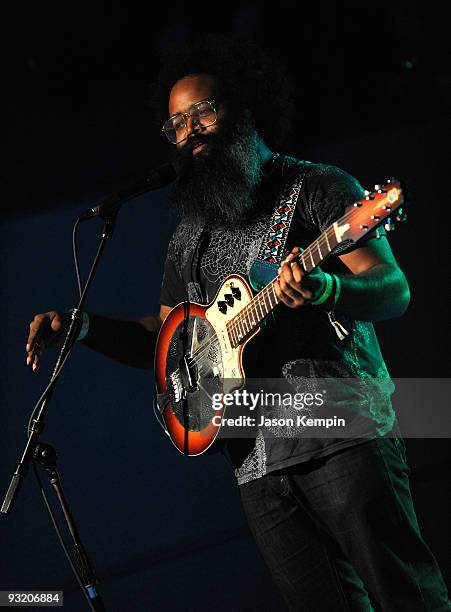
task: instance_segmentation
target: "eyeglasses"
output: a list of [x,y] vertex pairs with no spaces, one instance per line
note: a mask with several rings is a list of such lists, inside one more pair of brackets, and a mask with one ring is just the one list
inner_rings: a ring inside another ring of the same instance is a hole
[[163,125],[162,130],[168,139],[173,144],[177,144],[186,139],[188,135],[187,118],[192,117],[193,126],[209,127],[217,122],[217,113],[214,100],[202,100],[192,105],[186,113],[177,113],[170,117]]

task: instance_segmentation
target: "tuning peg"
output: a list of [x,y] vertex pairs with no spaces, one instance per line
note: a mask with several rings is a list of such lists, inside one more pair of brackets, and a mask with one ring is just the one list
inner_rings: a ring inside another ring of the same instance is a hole
[[407,215],[406,211],[402,208],[399,208],[396,215],[396,221],[401,222],[405,222],[407,219]]
[[385,193],[386,193],[386,190],[383,189],[381,185],[377,184],[374,186],[375,192],[376,192],[380,194]]
[[388,232],[393,232],[395,229],[395,225],[391,220],[391,218],[388,218],[386,223],[384,225],[385,230]]

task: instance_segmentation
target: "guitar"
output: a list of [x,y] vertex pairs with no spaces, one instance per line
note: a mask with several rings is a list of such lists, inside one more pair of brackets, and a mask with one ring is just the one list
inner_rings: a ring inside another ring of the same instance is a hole
[[[279,303],[274,286],[279,266],[275,265],[271,281],[258,287],[259,291],[255,295],[246,279],[238,274],[229,275],[221,285],[214,300],[207,305],[183,301],[172,309],[160,329],[155,352],[155,374],[158,407],[166,432],[177,449],[186,455],[195,456],[204,453],[214,442],[218,435],[225,407],[212,406],[212,394],[228,394],[244,385],[245,375],[242,365],[242,356],[245,346],[260,330],[259,325]],[[325,261],[336,246],[345,239],[354,243],[385,222],[387,231],[393,228],[391,217],[396,211],[396,220],[404,220],[404,215],[400,207],[404,200],[400,183],[393,179],[381,186],[376,184],[374,192],[365,191],[365,197],[349,207],[343,216],[328,228],[296,258],[307,274]]]

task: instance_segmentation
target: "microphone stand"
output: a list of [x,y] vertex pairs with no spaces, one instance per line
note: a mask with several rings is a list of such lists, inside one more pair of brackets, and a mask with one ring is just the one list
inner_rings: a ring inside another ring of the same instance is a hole
[[[85,303],[88,290],[91,285],[107,240],[113,235],[117,210],[104,216],[104,225],[102,231],[100,243],[87,280],[78,304],[77,308],[72,309],[71,320],[49,384],[38,402],[33,412],[26,445],[16,469],[13,475],[0,511],[3,515],[9,513],[18,494],[19,489],[28,470],[30,460],[33,459],[46,462],[46,455],[41,452],[43,445],[39,443],[38,438],[44,428],[44,420],[60,373],[68,357],[77,337],[82,317],[82,310]],[[66,501],[61,489],[55,463],[44,465],[50,476],[50,481],[55,490],[68,526],[74,542],[76,556],[81,572],[81,578],[84,588],[84,594],[87,598],[91,609],[98,611],[105,611],[103,603],[94,586],[97,581],[81,542]],[[47,446],[45,450],[48,456],[56,458],[56,452]]]

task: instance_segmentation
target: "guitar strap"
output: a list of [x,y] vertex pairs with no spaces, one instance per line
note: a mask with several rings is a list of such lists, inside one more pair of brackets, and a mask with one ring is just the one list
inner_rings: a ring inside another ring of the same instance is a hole
[[[296,176],[295,181],[291,180],[284,185],[282,189],[269,222],[269,227],[267,232],[262,241],[257,259],[254,261],[249,272],[249,279],[254,290],[259,291],[277,276],[277,270],[285,254],[285,246],[293,217],[306,172],[307,164],[303,163],[303,171]],[[275,154],[272,159],[273,162],[280,154]]]

